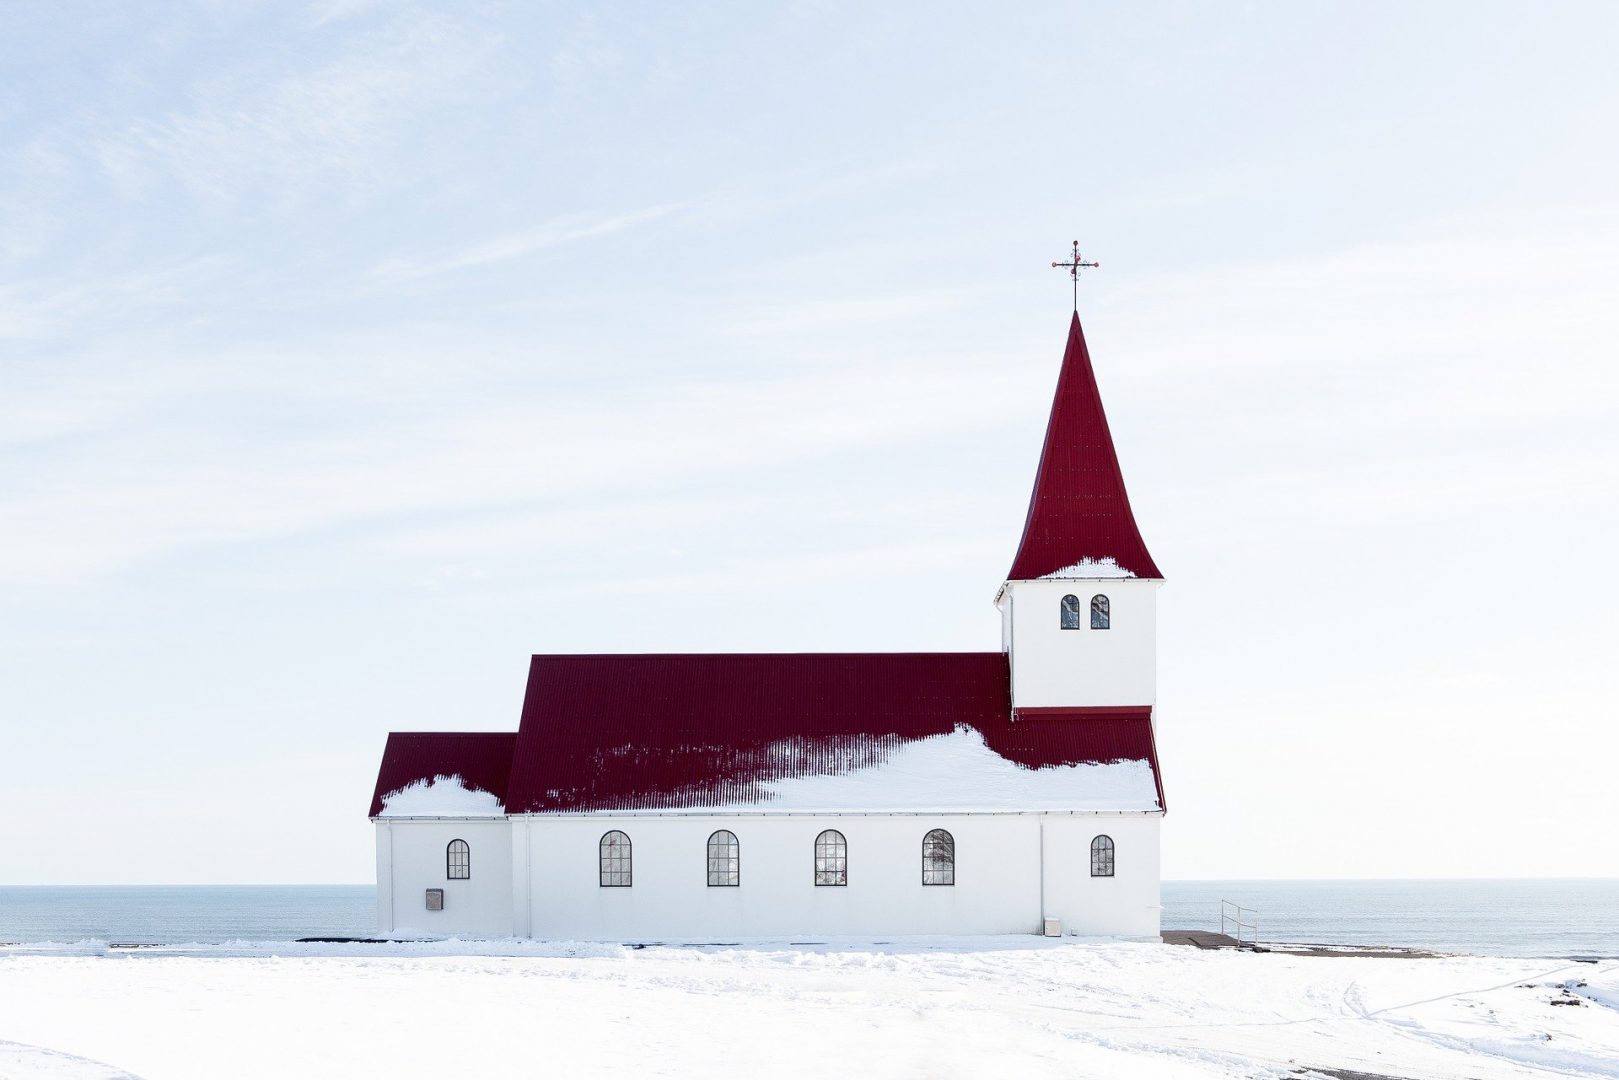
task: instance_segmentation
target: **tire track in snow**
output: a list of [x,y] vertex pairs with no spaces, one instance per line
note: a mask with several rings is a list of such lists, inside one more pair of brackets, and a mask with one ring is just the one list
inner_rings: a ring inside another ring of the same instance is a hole
[[[1415,1023],[1380,1014],[1521,985],[1524,981],[1543,979],[1569,969],[1561,967],[1545,974],[1524,976],[1496,986],[1469,989],[1376,1010],[1366,1010],[1359,980],[1351,980],[1340,992],[1341,1008],[1267,1019],[1190,1021],[1182,1023],[1142,1023],[1089,1025],[1085,1029],[1060,1032],[1068,1037],[1112,1050],[1155,1053],[1202,1064],[1245,1065],[1252,1069],[1273,1070],[1276,1077],[1296,1075],[1305,1067],[1298,1063],[1302,1050],[1289,1050],[1295,1056],[1279,1057],[1261,1047],[1214,1047],[1186,1038],[1198,1032],[1280,1029],[1312,1024],[1331,1029],[1317,1032],[1330,1040],[1354,1036],[1354,1025],[1363,1023],[1396,1043],[1409,1043],[1422,1048],[1490,1059],[1523,1077],[1569,1076],[1585,1078],[1610,1075],[1600,1071],[1593,1072],[1587,1063],[1560,1063],[1491,1051],[1471,1041],[1416,1027]],[[1082,1015],[1092,1011],[1085,1008],[1029,1001],[1012,1007],[1012,1012]],[[1411,1073],[1411,1067],[1392,1064],[1393,1053],[1355,1063],[1354,1068],[1400,1069]],[[1168,1042],[1152,1043],[1127,1036],[1180,1033]]]
[[0,1039],[0,1080],[104,1080],[143,1080],[139,1076],[112,1065],[50,1048]]
[[1386,1013],[1472,995],[1488,993],[1521,985],[1527,981],[1546,979],[1570,970],[1583,969],[1583,965],[1569,964],[1544,973],[1511,980],[1498,985],[1480,988],[1466,989],[1447,994],[1361,1013],[1366,1019],[1374,1019]]
[[[1464,990],[1373,1010],[1360,1009],[1360,1016],[1387,1033],[1397,1035],[1411,1042],[1476,1055],[1533,1072],[1556,1076],[1587,1077],[1610,1075],[1599,1067],[1593,1070],[1591,1062],[1552,1062],[1540,1057],[1525,1057],[1508,1052],[1508,1048],[1493,1048],[1476,1040],[1443,1033],[1413,1021],[1385,1015],[1421,1006],[1487,994],[1549,979],[1573,970],[1586,970],[1586,964],[1566,964],[1537,975],[1532,975],[1491,986]],[[1617,969],[1611,967],[1598,970],[1594,975],[1604,975]],[[1496,1020],[1496,1027],[1503,1026]]]

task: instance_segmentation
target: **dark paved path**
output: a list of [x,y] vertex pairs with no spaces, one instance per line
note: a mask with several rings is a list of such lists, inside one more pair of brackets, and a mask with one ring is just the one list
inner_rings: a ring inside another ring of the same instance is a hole
[[1240,945],[1234,938],[1226,934],[1208,931],[1165,930],[1160,933],[1164,943],[1193,946],[1202,949],[1236,948]]
[[1202,949],[1236,949],[1304,956],[1321,956],[1419,959],[1440,956],[1445,954],[1421,949],[1377,946],[1335,946],[1319,944],[1271,942],[1257,944],[1240,942],[1228,935],[1211,931],[1189,930],[1163,930],[1160,935],[1165,943],[1190,946]]

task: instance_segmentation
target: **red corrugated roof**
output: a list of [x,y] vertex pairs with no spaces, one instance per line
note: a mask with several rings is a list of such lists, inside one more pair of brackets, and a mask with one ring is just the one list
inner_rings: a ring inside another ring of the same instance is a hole
[[375,817],[382,812],[384,798],[418,781],[430,780],[438,776],[460,775],[465,786],[492,793],[505,804],[516,733],[423,732],[397,733],[388,735],[369,815]]
[[799,776],[833,775],[880,762],[897,745],[965,727],[981,733],[990,749],[1025,768],[1144,759],[1158,773],[1149,708],[1091,716],[1046,716],[1011,722],[1008,661],[1003,653],[895,654],[541,655],[533,658],[505,804],[509,812],[664,809],[753,802],[762,782]]
[[1073,317],[1024,530],[1008,580],[1038,579],[1086,560],[1114,559],[1120,567],[1142,578],[1162,578],[1144,543],[1134,519],[1077,311]]

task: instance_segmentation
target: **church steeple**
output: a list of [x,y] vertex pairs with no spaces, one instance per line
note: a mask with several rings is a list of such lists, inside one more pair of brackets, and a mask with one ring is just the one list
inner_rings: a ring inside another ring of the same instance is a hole
[[1095,717],[1127,709],[1152,710],[1156,697],[1156,593],[1163,579],[1142,539],[1133,516],[1077,312],[1072,321],[1022,538],[1007,579],[996,597],[1011,674],[1011,705],[1014,719]]
[[1024,530],[1008,579],[1127,577],[1162,579],[1140,533],[1132,512],[1077,311],[1073,315]]

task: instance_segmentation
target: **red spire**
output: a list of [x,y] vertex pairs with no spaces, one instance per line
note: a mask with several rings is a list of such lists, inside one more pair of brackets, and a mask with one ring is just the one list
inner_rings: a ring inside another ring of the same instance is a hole
[[[1162,578],[1141,537],[1130,506],[1077,311],[1073,317],[1023,535],[1007,580],[1029,580],[1057,574],[1082,562],[1113,560],[1119,569],[1141,578]],[[1107,569],[1094,574],[1075,568],[1071,577],[1109,576]]]

